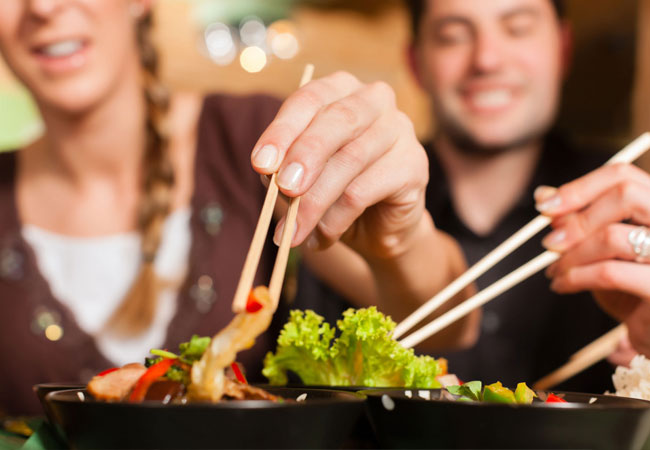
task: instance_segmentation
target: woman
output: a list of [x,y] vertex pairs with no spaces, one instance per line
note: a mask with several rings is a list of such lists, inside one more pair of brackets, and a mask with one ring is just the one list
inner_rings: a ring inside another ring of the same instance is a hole
[[[627,325],[630,344],[638,352],[650,356],[650,247],[650,231],[645,227],[650,226],[650,176],[645,171],[630,165],[615,165],[602,168],[559,188],[541,187],[535,193],[539,211],[553,218],[553,231],[544,240],[544,245],[549,249],[563,253],[561,259],[546,270],[552,281],[551,288],[559,293],[571,293],[586,290],[592,290],[599,304],[614,317]],[[625,342],[620,353],[614,356],[616,363],[627,363],[622,357],[625,352]]]
[[[230,304],[265,192],[258,175],[278,172],[278,186],[288,196],[303,195],[293,245],[306,244],[306,258],[313,270],[358,304],[373,304],[400,319],[464,269],[463,257],[450,239],[436,230],[424,207],[424,188],[428,178],[426,157],[405,115],[396,109],[393,92],[383,83],[364,85],[349,74],[339,73],[311,82],[280,105],[271,98],[213,96],[202,100],[188,94],[169,97],[157,78],[157,58],[148,36],[151,2],[146,0],[28,0],[0,2],[0,51],[13,72],[31,90],[47,127],[42,138],[18,152],[0,155],[0,353],[7,363],[0,376],[0,406],[12,413],[37,411],[30,386],[37,382],[86,379],[104,368],[140,359],[153,347],[174,348],[193,333],[212,335],[231,319]],[[272,346],[274,335],[270,332],[240,357],[255,379],[263,355]],[[470,319],[438,338],[437,345],[464,345],[474,340],[475,328]],[[266,251],[257,282],[267,282],[273,255]]]

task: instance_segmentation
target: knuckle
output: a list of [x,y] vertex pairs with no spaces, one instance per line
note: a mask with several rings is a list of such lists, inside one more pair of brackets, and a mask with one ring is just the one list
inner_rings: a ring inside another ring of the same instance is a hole
[[625,179],[630,177],[631,175],[630,165],[628,164],[622,163],[612,164],[611,169],[612,173],[616,178],[621,179]]
[[370,84],[369,87],[372,91],[377,93],[380,97],[385,99],[390,105],[396,105],[396,95],[394,90],[389,84],[384,81],[379,81],[375,81]]
[[398,109],[395,113],[395,116],[397,123],[404,127],[408,130],[414,130],[414,126],[412,121],[408,115],[402,111]]
[[605,248],[612,249],[618,247],[619,237],[620,235],[617,228],[613,226],[608,226],[603,234],[603,239],[602,243]]
[[326,140],[320,135],[312,133],[304,133],[294,145],[299,144],[301,148],[309,149],[309,152],[303,152],[300,156],[306,168],[312,168],[313,164],[313,161],[320,161],[322,158],[321,154],[326,151]]
[[359,80],[353,75],[346,71],[340,70],[333,73],[329,78],[332,82],[336,84],[340,84],[344,86],[356,86],[360,84]]
[[297,91],[294,95],[294,99],[302,105],[304,105],[312,109],[319,109],[323,106],[324,102],[323,98],[321,96],[313,86],[308,86],[304,88]]
[[341,164],[347,167],[352,168],[365,167],[368,159],[367,151],[364,145],[357,139],[347,143],[344,147],[339,150],[340,160]]
[[620,280],[619,273],[616,265],[611,262],[605,262],[599,266],[597,275],[604,285],[610,288],[618,288]]
[[354,210],[363,210],[367,206],[366,201],[366,197],[365,190],[358,183],[352,182],[346,188],[343,192],[341,196],[340,201],[345,207]]
[[358,109],[353,105],[348,102],[339,101],[331,104],[326,107],[324,114],[336,118],[336,121],[353,130],[359,130],[362,121]]

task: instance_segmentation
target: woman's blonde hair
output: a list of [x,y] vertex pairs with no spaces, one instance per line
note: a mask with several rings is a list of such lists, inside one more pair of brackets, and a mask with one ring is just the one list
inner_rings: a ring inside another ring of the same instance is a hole
[[137,39],[143,73],[143,92],[146,105],[146,140],[143,165],[142,182],[143,195],[140,201],[138,216],[138,227],[141,235],[142,263],[139,273],[128,293],[107,324],[106,330],[122,335],[137,335],[146,329],[153,321],[162,284],[154,269],[154,262],[161,240],[165,220],[171,210],[171,199],[174,182],[174,174],[169,155],[169,137],[164,125],[169,106],[169,92],[159,79],[159,63],[157,51],[151,39],[152,15],[150,11],[137,22]]

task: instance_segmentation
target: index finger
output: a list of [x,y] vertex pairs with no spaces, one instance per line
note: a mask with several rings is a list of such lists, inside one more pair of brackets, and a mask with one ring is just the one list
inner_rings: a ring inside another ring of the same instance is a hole
[[543,214],[554,218],[581,210],[608,191],[620,184],[627,181],[634,181],[650,187],[650,174],[630,164],[614,164],[597,169],[584,176],[562,186],[537,204],[537,209]]
[[362,84],[353,76],[344,72],[338,72],[326,77],[310,82],[287,98],[274,119],[261,136],[255,146],[251,155],[251,161],[254,169],[263,174],[270,174],[276,172],[279,168],[287,151],[295,140],[308,126],[321,109],[331,103],[354,92]]

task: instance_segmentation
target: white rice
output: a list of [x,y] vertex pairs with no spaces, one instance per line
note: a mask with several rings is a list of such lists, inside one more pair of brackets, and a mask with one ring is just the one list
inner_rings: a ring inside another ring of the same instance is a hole
[[612,377],[613,383],[616,390],[616,395],[641,399],[650,400],[650,360],[642,355],[637,355],[631,362],[629,368],[618,366]]

